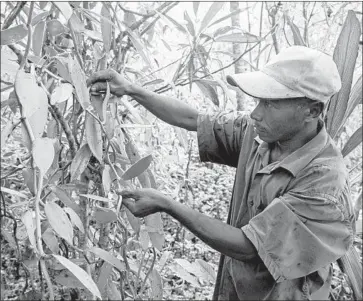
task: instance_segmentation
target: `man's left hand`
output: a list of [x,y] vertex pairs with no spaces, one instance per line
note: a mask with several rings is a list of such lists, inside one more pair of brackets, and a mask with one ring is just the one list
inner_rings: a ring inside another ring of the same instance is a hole
[[145,188],[147,189],[142,189],[138,190],[130,191],[125,190],[119,193],[123,198],[123,203],[131,212],[134,216],[139,217],[144,217],[151,214],[162,211],[166,208],[167,202],[171,199],[166,196],[158,191],[150,188]]

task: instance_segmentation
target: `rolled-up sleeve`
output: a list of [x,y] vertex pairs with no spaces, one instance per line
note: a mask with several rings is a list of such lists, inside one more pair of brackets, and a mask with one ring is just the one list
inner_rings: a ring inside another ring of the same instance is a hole
[[254,245],[267,268],[276,281],[280,282],[288,279],[293,279],[305,276],[335,261],[347,252],[353,240],[354,217],[349,198],[349,190],[346,184],[340,187],[338,183],[331,189],[332,183],[327,183],[325,179],[333,179],[328,167],[325,171],[315,172],[312,167],[309,172],[311,176],[305,176],[300,179],[301,183],[280,197],[275,199],[266,207],[264,211],[252,218],[248,224],[241,229]]
[[228,113],[220,113],[215,115],[201,114],[198,117],[198,123],[197,132],[200,160],[203,161],[208,161],[210,162],[224,164],[235,167],[237,166],[239,154],[243,140],[244,134],[249,124],[249,116],[244,112],[232,112]]

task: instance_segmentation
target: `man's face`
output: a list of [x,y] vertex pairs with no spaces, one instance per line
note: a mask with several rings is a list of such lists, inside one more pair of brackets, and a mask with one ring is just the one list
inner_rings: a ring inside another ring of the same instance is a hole
[[304,107],[300,100],[277,99],[271,100],[254,98],[259,103],[251,114],[251,118],[254,120],[255,130],[256,132],[262,140],[268,143],[281,142],[289,140],[304,128]]

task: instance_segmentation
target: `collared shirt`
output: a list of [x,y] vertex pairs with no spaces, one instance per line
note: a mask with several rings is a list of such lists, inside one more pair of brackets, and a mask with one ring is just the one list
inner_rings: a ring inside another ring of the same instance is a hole
[[282,160],[269,164],[270,146],[258,138],[248,116],[237,112],[198,116],[198,142],[201,161],[208,161],[236,167],[236,174],[227,223],[241,229],[256,248],[258,255],[251,261],[242,261],[222,255],[221,256],[214,295],[214,299],[223,300],[283,300],[328,299],[332,272],[331,263],[344,255],[353,242],[354,216],[350,199],[349,185],[347,181],[348,175],[342,156],[322,124],[318,133],[314,138]]

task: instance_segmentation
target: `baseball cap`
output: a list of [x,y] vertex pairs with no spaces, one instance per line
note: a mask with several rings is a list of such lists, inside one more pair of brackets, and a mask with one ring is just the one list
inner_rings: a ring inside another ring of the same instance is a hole
[[306,97],[310,99],[322,102],[327,103],[332,96],[340,90],[341,86],[341,79],[336,65],[331,56],[317,50],[302,46],[292,46],[284,49],[278,54],[260,70],[252,72],[236,74],[227,76],[227,82],[232,85],[238,87],[244,92],[250,96],[264,99],[280,99]]

